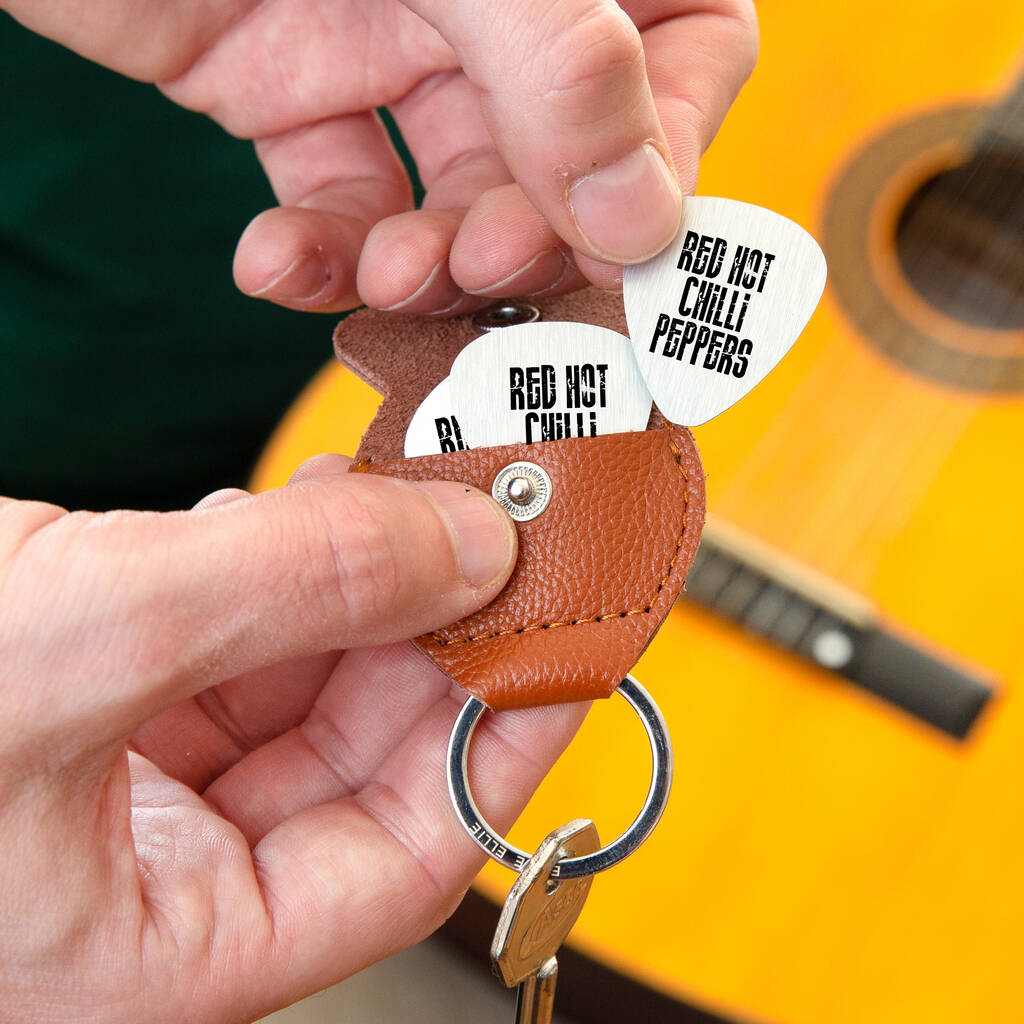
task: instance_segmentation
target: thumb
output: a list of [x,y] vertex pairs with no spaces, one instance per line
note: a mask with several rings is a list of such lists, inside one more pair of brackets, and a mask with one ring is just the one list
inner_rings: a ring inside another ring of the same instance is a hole
[[678,229],[681,212],[681,194],[647,78],[643,46],[636,26],[613,0],[520,0],[496,5],[487,0],[405,0],[405,4],[434,26],[453,47],[468,77],[482,90],[481,103],[494,142],[520,187],[565,241],[582,252],[610,263],[632,263],[648,258],[667,245]]
[[7,568],[0,599],[14,616],[8,633],[29,676],[39,679],[41,665],[69,715],[90,717],[104,731],[130,729],[160,709],[246,670],[317,652],[383,643],[419,635],[465,616],[495,598],[512,570],[518,548],[513,522],[490,497],[461,483],[439,482],[416,484],[362,473],[309,480],[275,491],[182,513],[118,513],[95,516],[67,515],[42,527]]

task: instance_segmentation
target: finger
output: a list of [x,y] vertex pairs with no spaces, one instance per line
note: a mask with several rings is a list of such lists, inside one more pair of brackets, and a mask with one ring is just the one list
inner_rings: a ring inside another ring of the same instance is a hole
[[515,560],[516,534],[510,519],[489,497],[462,484],[434,482],[417,485],[380,476],[350,474],[310,481],[197,512],[159,514],[67,515],[39,530],[8,565],[3,586],[15,595],[3,636],[12,653],[12,670],[42,664],[61,695],[56,712],[46,706],[47,689],[40,684],[38,698],[50,725],[67,724],[80,744],[131,730],[154,713],[223,679],[292,658],[419,635],[479,608],[499,592]]
[[4,0],[3,10],[34,31],[58,42],[85,57],[130,77],[152,82],[177,74],[198,62],[206,48],[233,24],[246,21],[251,8],[258,6],[256,0],[198,0],[186,10],[159,4],[147,4],[134,9],[131,17],[126,17],[124,8],[118,2],[93,4],[88,20],[71,16],[67,5],[59,0]]
[[488,190],[476,200],[463,219],[453,244],[449,264],[453,278],[469,293],[499,297],[514,295],[539,297],[560,294],[585,284],[564,244],[537,209],[532,205],[516,184]]
[[[420,695],[419,674],[408,675],[401,657],[391,659],[392,678],[377,674],[381,700],[368,718],[350,708],[369,735],[354,734],[359,750],[344,754],[346,736],[321,748],[362,781],[351,795],[311,804],[282,821],[249,854],[240,833],[205,801],[176,786],[139,758],[132,758],[133,831],[149,923],[160,922],[160,939],[188,952],[198,940],[211,961],[224,955],[247,979],[244,1011],[247,1019],[322,987],[422,937],[447,917],[484,858],[452,815],[441,766],[447,737],[460,703],[449,696],[450,683],[437,688],[428,706],[412,707],[409,700]],[[571,737],[587,707],[577,704],[487,716],[476,732],[470,763],[471,784],[489,820],[503,831]],[[200,920],[214,898],[230,899],[229,913],[197,937],[191,921]],[[389,727],[396,713],[402,717],[400,738],[392,737]],[[376,752],[376,767],[358,766]],[[249,936],[240,951],[237,934]]]
[[237,247],[234,269],[236,284],[245,293],[296,309],[333,313],[359,305],[355,279],[359,254],[368,231],[378,220],[412,207],[411,188],[400,161],[375,114],[340,116],[257,141],[257,151],[282,206],[262,213],[246,229]]
[[213,507],[230,503],[250,496],[248,491],[238,488],[223,488],[205,496],[193,506],[193,510],[198,510]]
[[449,252],[463,215],[462,210],[423,210],[391,217],[375,226],[368,236],[358,271],[358,288],[361,298],[367,305],[381,310],[442,316],[460,314],[483,305],[483,300],[466,294],[453,279],[449,270]]
[[393,217],[377,226],[370,234],[360,260],[358,281],[360,296],[368,305],[386,310],[441,315],[464,313],[483,304],[466,296],[449,271],[448,254],[467,208],[486,190],[511,182],[510,174],[497,154],[480,116],[478,92],[461,73],[444,71],[429,77],[390,108],[415,161],[426,191],[421,210]]
[[427,78],[389,108],[414,159],[426,192],[422,206],[427,209],[466,208],[486,189],[510,183],[511,174],[500,158],[482,117],[479,91],[460,70],[439,72]]
[[442,72],[429,78],[391,108],[427,188],[422,213],[404,215],[383,224],[370,235],[360,263],[360,293],[369,305],[415,312],[466,310],[467,302],[456,308],[461,292],[491,296],[554,293],[558,285],[572,276],[560,239],[512,181],[510,173],[496,151],[481,115],[479,90],[460,72]]
[[[643,14],[654,22],[643,33],[648,77],[656,100],[656,106],[684,192],[689,195],[696,188],[699,159],[713,139],[729,108],[754,66],[758,42],[756,16],[753,5],[746,0],[717,0],[710,9],[705,6],[689,12],[684,9],[679,17],[657,20],[658,9],[645,10]],[[650,8],[651,4],[639,4],[640,8]]]
[[343,475],[347,473],[353,461],[351,457],[333,453],[324,453],[305,460],[294,472],[290,478],[289,485],[303,482],[307,480]]
[[[252,853],[273,925],[275,961],[281,966],[280,981],[294,996],[314,990],[426,936],[450,914],[485,858],[452,814],[442,766],[445,748],[459,703],[446,697],[422,714],[392,754],[353,795],[307,808],[284,821],[258,844]],[[489,716],[478,728],[471,757],[471,785],[485,815],[498,830],[506,829],[572,735],[586,710],[584,705],[563,705]],[[302,948],[303,957],[291,955]]]
[[611,291],[621,291],[623,277],[622,266],[615,264],[610,264],[594,259],[587,255],[578,251],[573,252],[574,261],[580,275],[596,287]]
[[[669,243],[678,227],[682,194],[670,163],[668,141],[660,125],[645,71],[643,47],[638,29],[612,0],[571,0],[553,5],[542,0],[525,0],[494,6],[478,1],[453,4],[443,0],[406,0],[407,5],[438,29],[453,46],[470,80],[481,89],[483,115],[502,157],[527,196],[566,242],[598,259],[623,263],[647,259]],[[486,34],[478,31],[482,20],[490,26]]]
[[450,699],[453,683],[413,645],[406,642],[383,647],[356,649],[345,653],[301,724],[251,752],[211,783],[202,795],[254,845],[282,821],[308,807],[356,793],[392,753],[417,722],[436,703]]
[[132,735],[129,745],[168,776],[200,792],[242,760],[305,720],[342,654],[333,651],[285,662],[244,674],[206,690],[159,713],[141,724]]
[[[199,792],[248,754],[303,721],[342,654],[334,651],[273,665],[237,676],[160,712],[137,728],[130,739],[130,746],[171,777]],[[346,473],[353,460],[342,455],[324,454],[305,460],[292,475],[288,485]],[[224,489],[204,498],[195,508],[213,506],[250,496],[239,489]]]
[[[202,956],[204,962],[229,963],[244,984],[226,1007],[222,981],[211,975],[213,990],[190,989],[197,1004],[216,1007],[215,1014],[253,1018],[334,982],[427,935],[449,915],[485,858],[451,814],[441,763],[458,702],[446,698],[423,715],[368,783],[351,796],[305,808],[278,826],[249,854],[241,835],[203,801],[164,778],[141,758],[132,758],[133,832],[149,942],[165,942],[180,957]],[[582,704],[506,713],[479,726],[471,760],[471,778],[476,796],[496,828],[505,829],[571,737],[586,709]],[[211,905],[224,912],[202,929]]]

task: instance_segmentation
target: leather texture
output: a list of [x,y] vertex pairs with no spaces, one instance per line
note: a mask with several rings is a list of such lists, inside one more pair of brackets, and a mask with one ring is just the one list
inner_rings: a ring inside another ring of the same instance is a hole
[[640,656],[675,601],[697,549],[704,515],[703,472],[689,431],[673,428],[531,444],[518,444],[380,463],[360,462],[355,469],[413,480],[446,479],[464,482],[488,492],[497,474],[513,461],[529,460],[546,469],[552,484],[551,504],[534,520],[518,524],[519,556],[513,575],[497,599],[475,614],[415,641],[447,674],[495,710],[609,696]]
[[[383,396],[382,404],[364,436],[355,459],[399,459],[403,457],[405,432],[414,412],[430,391],[448,375],[452,363],[464,346],[481,335],[469,316],[441,319],[363,309],[341,322],[335,332],[334,341],[337,358]],[[591,289],[547,300],[527,300],[541,310],[543,320],[588,322],[627,334],[622,296]]]
[[[704,475],[690,431],[667,423],[655,409],[646,431],[529,444],[517,444],[405,459],[401,457],[405,429],[421,399],[444,377],[458,352],[478,335],[469,320],[435,321],[364,311],[341,323],[334,340],[340,358],[386,396],[363,440],[351,470],[420,481],[442,479],[464,482],[489,493],[495,477],[513,461],[531,461],[545,469],[552,481],[551,504],[534,520],[517,524],[520,556],[509,582],[494,601],[476,614],[414,641],[445,673],[495,710],[608,697],[638,660],[678,596],[697,549],[704,520]],[[541,310],[545,320],[578,320],[625,331],[620,298],[586,291],[552,301]]]

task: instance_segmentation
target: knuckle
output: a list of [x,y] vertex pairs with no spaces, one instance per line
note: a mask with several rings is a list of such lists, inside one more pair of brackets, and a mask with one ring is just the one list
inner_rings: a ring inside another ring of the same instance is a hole
[[695,139],[698,147],[696,151],[698,155],[707,149],[714,137],[717,127],[716,120],[700,105],[690,99],[678,99],[677,106],[681,122],[686,128],[686,138]]
[[48,504],[33,502],[12,502],[0,508],[0,651],[11,648],[17,649],[25,638],[43,627],[38,618],[29,612],[45,608],[48,617],[53,613],[53,588],[68,575],[68,552],[74,549],[73,540],[80,530],[84,518],[96,514],[80,512],[72,513]]
[[[17,500],[2,498],[0,502],[0,566],[6,566],[10,561],[30,540],[33,536],[56,521],[68,518],[69,514],[63,508],[43,502]],[[88,513],[76,513],[73,515],[84,515]]]
[[759,28],[756,10],[751,0],[740,0],[733,15],[738,27],[737,37],[733,51],[733,57],[744,82],[755,69],[759,51]]
[[334,522],[326,513],[321,513],[315,528],[315,546],[319,552],[312,560],[320,565],[316,575],[323,604],[328,611],[327,618],[343,621],[351,626],[378,619],[391,611],[401,595],[408,562],[407,553],[413,538],[399,536],[395,526],[395,511],[377,487],[354,486],[347,489],[343,523]]
[[751,24],[750,30],[744,37],[746,45],[741,50],[741,66],[744,82],[748,79],[755,69],[759,54],[759,36],[756,21]]
[[117,530],[110,529],[132,513],[66,512],[53,506],[26,502],[17,507],[5,506],[0,513],[3,548],[0,600],[0,658],[7,667],[10,685],[4,695],[4,710],[22,721],[27,736],[61,737],[69,760],[88,750],[93,740],[102,743],[108,735],[82,726],[86,705],[103,711],[131,665],[126,645],[118,642],[126,627],[114,597],[132,554],[117,543]]
[[729,44],[722,56],[723,76],[728,80],[735,79],[737,90],[754,70],[757,61],[759,49],[759,30],[757,12],[752,0],[723,0],[718,13],[732,25],[729,34]]
[[639,32],[630,18],[617,6],[595,1],[584,15],[559,28],[555,39],[545,52],[555,58],[544,70],[540,80],[548,82],[544,99],[579,104],[585,109],[598,96],[613,100],[631,88],[645,73],[644,50]]

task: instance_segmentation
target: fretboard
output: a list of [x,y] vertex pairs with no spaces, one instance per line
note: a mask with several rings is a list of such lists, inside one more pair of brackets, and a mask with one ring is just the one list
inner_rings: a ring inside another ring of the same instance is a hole
[[760,637],[851,682],[954,737],[964,739],[994,690],[980,672],[972,672],[885,627],[871,604],[729,526],[709,522],[687,581],[684,599],[697,602]]

